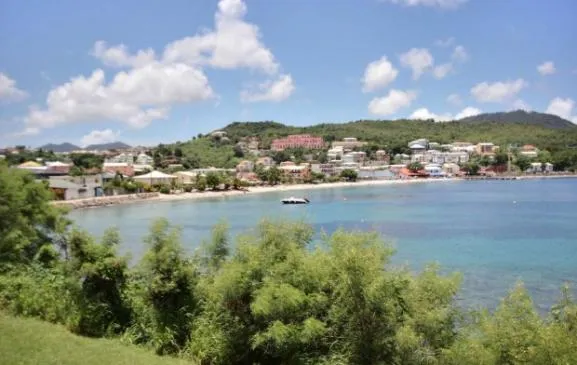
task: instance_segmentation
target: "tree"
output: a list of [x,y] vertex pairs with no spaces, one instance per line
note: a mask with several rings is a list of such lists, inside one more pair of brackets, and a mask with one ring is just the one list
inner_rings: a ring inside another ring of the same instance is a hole
[[269,184],[271,185],[275,185],[279,183],[280,183],[282,174],[281,170],[276,167],[277,166],[273,166],[266,170],[266,178]]
[[515,160],[515,165],[519,168],[521,172],[524,172],[531,167],[531,163],[529,159],[526,157],[522,155],[518,155]]
[[495,166],[507,164],[508,162],[508,155],[507,153],[502,151],[498,151],[495,155],[493,161],[492,160],[492,165],[497,165]]
[[206,179],[203,175],[202,177],[200,174],[196,176],[195,185],[196,190],[200,192],[202,192],[206,190],[207,184]]
[[341,171],[340,176],[342,178],[348,181],[349,181],[353,182],[357,180],[358,176],[358,174],[355,170],[351,169],[345,169]]
[[233,149],[234,153],[234,157],[239,158],[243,158],[244,156],[244,152],[241,146],[237,144],[238,145],[235,145]]
[[466,163],[463,167],[467,175],[472,175],[470,176],[478,175],[480,168],[479,164],[478,163],[474,161],[469,161],[471,162]]
[[206,185],[212,190],[217,190],[219,187],[222,181],[222,177],[218,174],[214,172],[208,172],[206,175]]
[[84,169],[81,167],[76,166],[72,166],[70,169],[69,174],[71,176],[83,176],[85,173]]
[[174,156],[178,158],[181,158],[183,156],[183,152],[181,148],[180,147],[176,147],[174,150]]
[[423,169],[423,165],[419,162],[413,162],[406,166],[412,172],[417,172],[422,170]]
[[7,266],[25,264],[33,262],[39,253],[56,250],[53,244],[53,238],[64,231],[69,223],[64,215],[65,211],[50,204],[52,194],[43,183],[36,182],[35,177],[30,173],[17,169],[8,168],[5,164],[0,162],[0,272]]

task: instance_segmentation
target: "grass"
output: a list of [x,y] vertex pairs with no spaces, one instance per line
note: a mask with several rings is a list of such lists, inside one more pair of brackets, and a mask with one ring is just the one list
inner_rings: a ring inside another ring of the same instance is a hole
[[123,344],[117,340],[105,339],[94,339],[77,336],[67,331],[64,327],[32,319],[13,317],[0,313],[0,362],[4,365],[93,365],[174,365],[195,364],[184,360],[167,357],[160,357],[151,352],[144,349]]

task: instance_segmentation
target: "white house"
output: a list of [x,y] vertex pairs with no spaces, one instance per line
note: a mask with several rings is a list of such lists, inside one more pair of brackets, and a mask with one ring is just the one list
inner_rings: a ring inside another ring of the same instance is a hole
[[136,157],[135,164],[140,165],[152,165],[154,161],[154,159],[150,156],[144,153],[141,153]]

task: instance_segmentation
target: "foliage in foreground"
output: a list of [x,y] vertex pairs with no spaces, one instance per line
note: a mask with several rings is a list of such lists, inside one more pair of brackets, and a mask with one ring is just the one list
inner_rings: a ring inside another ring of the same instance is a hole
[[[0,309],[13,315],[30,316],[65,325],[76,334],[95,337],[120,337],[123,341],[148,347],[160,354],[178,355],[205,364],[523,364],[571,364],[577,357],[577,305],[565,288],[560,301],[546,318],[539,317],[523,285],[516,286],[493,314],[483,310],[470,314],[461,312],[453,302],[460,283],[459,275],[442,276],[434,265],[416,275],[403,268],[395,268],[388,264],[393,251],[376,233],[338,231],[314,241],[312,227],[299,222],[262,222],[255,230],[237,237],[233,250],[225,224],[215,226],[212,239],[192,256],[184,252],[179,229],[163,219],[154,222],[146,239],[147,252],[134,268],[128,267],[127,260],[116,253],[120,240],[117,231],[107,231],[100,243],[80,230],[44,225],[45,213],[19,203],[42,186],[23,174],[0,176],[8,184],[0,192],[0,199],[14,209],[10,212],[0,211],[0,219],[11,219],[18,224],[4,228],[8,235],[0,237],[0,292]],[[36,229],[24,229],[22,222],[36,223],[47,234],[39,235]],[[46,208],[56,222],[66,222],[60,212]],[[27,245],[18,244],[10,228],[25,236]],[[38,192],[40,207],[49,207]]]

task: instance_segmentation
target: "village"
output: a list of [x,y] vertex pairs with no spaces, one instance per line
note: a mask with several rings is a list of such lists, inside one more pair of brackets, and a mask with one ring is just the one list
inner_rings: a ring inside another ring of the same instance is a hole
[[[407,146],[408,153],[391,155],[383,149],[367,152],[363,149],[369,144],[354,137],[349,137],[327,143],[321,136],[298,134],[275,139],[271,142],[269,149],[260,149],[259,137],[250,137],[238,142],[235,146],[243,150],[245,159],[230,169],[207,166],[188,170],[176,161],[160,166],[156,164],[150,148],[140,147],[111,151],[76,151],[58,154],[59,161],[46,161],[40,158],[21,163],[14,168],[29,171],[40,180],[45,181],[53,192],[56,200],[71,200],[104,196],[157,191],[164,194],[196,191],[245,188],[251,186],[284,184],[327,183],[340,181],[449,178],[511,176],[515,174],[553,174],[553,163],[537,161],[541,151],[532,145],[504,148],[489,142],[473,143],[457,141],[449,144],[442,144],[423,138],[409,142]],[[101,157],[103,164],[78,173],[77,167],[66,157],[75,153],[90,154]],[[270,156],[279,152],[297,150],[306,151],[300,159],[294,157],[278,162]],[[216,131],[205,137],[226,141],[227,136],[225,131]],[[6,149],[0,152],[0,158],[6,158],[6,154],[20,154],[18,149]],[[324,161],[315,160],[315,151],[325,153]]]

